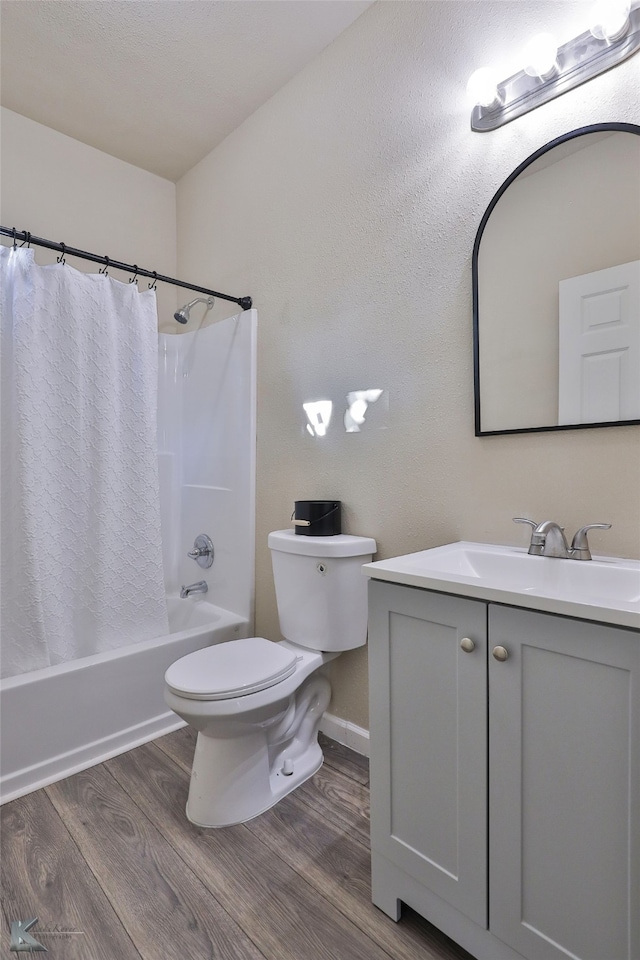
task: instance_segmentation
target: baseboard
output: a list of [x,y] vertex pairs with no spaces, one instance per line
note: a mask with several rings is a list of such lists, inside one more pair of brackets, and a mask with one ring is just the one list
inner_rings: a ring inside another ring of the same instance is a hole
[[[151,720],[120,731],[113,735],[56,757],[48,761],[18,770],[3,778],[0,784],[0,805],[104,761],[175,730],[186,724],[173,713],[169,712]],[[341,718],[325,712],[320,724],[320,730],[328,737],[364,756],[369,757],[369,731]]]
[[325,713],[322,718],[319,730],[328,737],[350,748],[365,757],[369,757],[369,731],[341,718]]

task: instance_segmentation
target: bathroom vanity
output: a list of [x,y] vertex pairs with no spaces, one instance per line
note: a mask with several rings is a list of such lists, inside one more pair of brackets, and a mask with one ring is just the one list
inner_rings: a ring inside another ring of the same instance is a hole
[[371,825],[373,903],[398,920],[402,901],[411,906],[480,960],[567,960],[638,960],[640,950],[640,563],[604,557],[585,562],[534,557],[517,548],[461,543],[364,566],[370,579]]

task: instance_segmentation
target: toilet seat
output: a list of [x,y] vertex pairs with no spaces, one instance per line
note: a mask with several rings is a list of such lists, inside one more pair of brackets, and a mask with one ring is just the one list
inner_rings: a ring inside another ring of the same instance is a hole
[[271,687],[290,676],[295,671],[298,658],[295,652],[261,637],[255,637],[225,642],[196,651],[174,662],[166,671],[165,681],[170,690],[178,696],[195,700],[222,700],[245,696]]

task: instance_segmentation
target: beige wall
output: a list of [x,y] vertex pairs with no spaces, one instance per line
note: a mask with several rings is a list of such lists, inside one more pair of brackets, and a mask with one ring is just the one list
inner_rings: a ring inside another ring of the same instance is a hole
[[[175,184],[113,157],[2,107],[0,120],[1,140],[1,224],[72,246],[171,276],[176,276]],[[158,284],[158,305],[160,322],[175,324],[171,319],[176,307],[177,288]],[[69,257],[68,262],[77,269],[92,272],[100,268],[90,262]],[[56,253],[37,247],[37,260],[41,264],[55,262]],[[126,281],[130,276],[111,270],[112,277]],[[146,289],[147,280],[140,280],[140,289]]]
[[[510,171],[544,142],[581,125],[610,120],[640,122],[639,57],[489,135],[471,133],[464,89],[469,73],[482,64],[503,61],[505,77],[519,68],[512,55],[536,31],[555,28],[563,40],[584,30],[585,3],[459,2],[378,2],[322,54],[178,183],[179,272],[195,282],[215,277],[220,289],[253,296],[259,315],[257,575],[257,633],[279,636],[266,533],[288,525],[294,499],[339,497],[345,504],[345,532],[375,536],[382,558],[462,539],[524,544],[528,531],[512,524],[511,517],[556,518],[570,531],[589,521],[611,521],[613,530],[592,536],[595,551],[640,558],[640,450],[637,427],[483,438],[473,436],[471,253],[475,233],[485,207]],[[325,397],[340,401],[349,390],[384,386],[391,396],[386,430],[345,434],[338,420],[324,439],[313,439],[305,432],[302,402]],[[345,654],[334,666],[332,712],[368,728],[366,651]]]

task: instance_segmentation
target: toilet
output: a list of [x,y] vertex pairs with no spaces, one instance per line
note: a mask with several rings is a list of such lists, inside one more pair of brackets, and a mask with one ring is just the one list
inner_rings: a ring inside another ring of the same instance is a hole
[[221,827],[241,823],[260,815],[314,774],[324,759],[317,738],[319,723],[332,695],[326,666],[342,652],[366,644],[367,618],[367,582],[360,567],[371,560],[377,548],[374,539],[340,534],[325,537],[297,535],[292,529],[269,533],[280,627],[285,640],[277,644],[261,637],[229,641],[196,651],[173,663],[165,673],[165,701],[171,709],[198,731],[186,811],[189,821],[204,827]]

